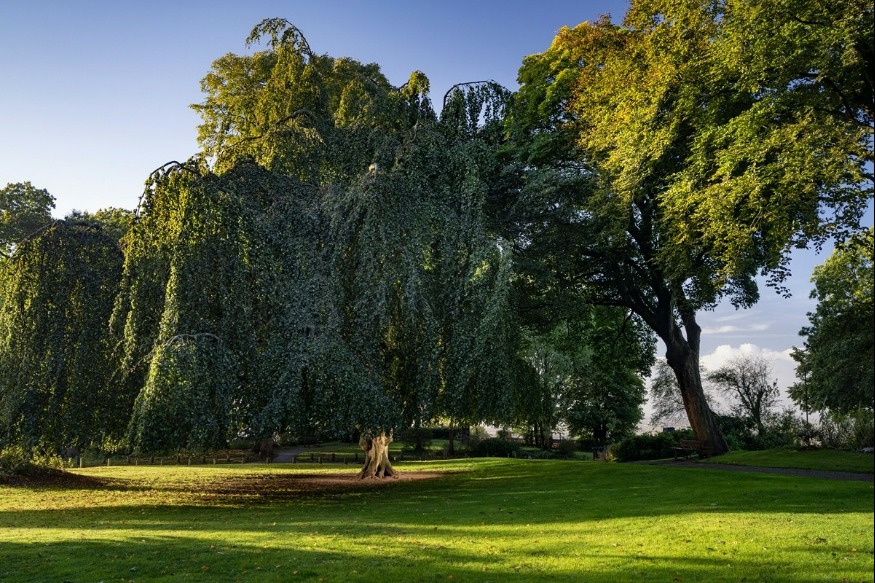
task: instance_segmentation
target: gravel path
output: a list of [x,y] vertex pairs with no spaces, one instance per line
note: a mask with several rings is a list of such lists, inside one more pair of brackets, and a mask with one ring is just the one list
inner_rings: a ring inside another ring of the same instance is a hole
[[660,465],[723,470],[725,471],[748,472],[793,475],[824,479],[873,482],[873,475],[848,472],[826,471],[786,468],[779,468],[722,464],[685,461],[659,461],[657,462],[648,462],[652,465]]

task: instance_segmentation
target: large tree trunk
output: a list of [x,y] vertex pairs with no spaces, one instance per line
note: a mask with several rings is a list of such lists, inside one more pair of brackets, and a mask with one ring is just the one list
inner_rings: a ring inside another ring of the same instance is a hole
[[388,437],[385,432],[381,432],[378,436],[374,436],[369,432],[363,432],[358,443],[365,453],[365,461],[363,466],[359,475],[359,479],[370,478],[378,478],[389,477],[398,478],[398,472],[392,468],[388,453],[388,446],[393,440],[390,434]]
[[716,419],[705,398],[699,367],[699,351],[701,331],[692,313],[682,314],[686,339],[676,325],[672,317],[669,328],[659,333],[667,347],[666,358],[677,379],[688,419],[697,439],[707,444],[705,450],[708,455],[718,455],[729,451],[728,444],[716,424]]

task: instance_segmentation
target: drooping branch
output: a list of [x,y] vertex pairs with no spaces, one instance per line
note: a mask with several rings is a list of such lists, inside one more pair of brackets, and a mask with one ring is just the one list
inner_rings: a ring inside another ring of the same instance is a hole
[[476,81],[457,83],[450,87],[444,95],[442,101],[442,105],[445,109],[449,96],[455,91],[461,91],[463,87],[487,87],[495,89],[498,89],[503,92],[508,91],[505,87],[493,80],[479,80],[481,81]]

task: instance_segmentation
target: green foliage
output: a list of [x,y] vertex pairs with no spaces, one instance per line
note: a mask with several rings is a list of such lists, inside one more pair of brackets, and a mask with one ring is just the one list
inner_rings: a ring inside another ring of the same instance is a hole
[[233,371],[221,340],[208,334],[176,336],[156,348],[144,388],[139,395],[133,409],[130,442],[147,451],[203,451],[220,448],[227,442],[228,420],[233,394]]
[[827,447],[845,449],[853,449],[872,448],[875,444],[875,426],[871,409],[863,408],[849,413],[842,413],[828,412],[821,417],[819,435],[822,446]]
[[806,337],[804,349],[794,349],[792,356],[797,362],[797,376],[801,381],[790,389],[790,396],[806,410],[829,410],[838,413],[852,412],[862,407],[872,410],[875,379],[875,334],[873,330],[875,296],[873,289],[873,256],[875,252],[875,240],[871,230],[852,239],[845,245],[839,246],[823,265],[816,268],[812,280],[815,285],[810,297],[819,300],[815,311],[808,314],[810,325],[803,328],[799,333]]
[[518,455],[521,449],[520,445],[514,442],[505,439],[497,438],[488,438],[480,440],[474,445],[470,449],[472,455],[480,457],[509,457]]
[[64,468],[63,460],[56,454],[48,454],[16,444],[0,447],[0,485],[5,482],[15,483],[25,477],[50,473]]
[[638,319],[626,317],[623,311],[613,308],[598,307],[587,311],[577,319],[559,322],[544,332],[529,331],[525,339],[524,352],[530,372],[527,388],[518,399],[519,421],[523,433],[533,435],[535,445],[546,446],[549,434],[562,423],[570,433],[602,444],[620,439],[634,432],[643,415],[642,408],[645,398],[645,387],[641,377],[650,367],[654,346],[652,335]]
[[27,450],[44,447],[49,452],[70,446],[86,446],[121,434],[128,419],[132,397],[109,382],[109,349],[105,332],[121,276],[122,256],[115,241],[96,228],[58,221],[35,237],[21,243],[13,256],[3,266],[3,305],[0,311],[0,444],[19,444]]
[[17,244],[29,236],[34,235],[39,228],[44,227],[52,222],[51,210],[55,208],[55,199],[47,190],[35,188],[29,181],[24,183],[8,183],[5,188],[0,189],[0,253],[8,257],[14,250]]
[[[157,172],[143,200],[139,218],[128,240],[125,279],[113,319],[113,333],[119,341],[122,380],[140,394],[132,443],[141,450],[172,449],[172,439],[178,438],[175,448],[202,448],[242,431],[257,438],[284,431],[336,434],[360,423],[379,423],[392,416],[392,407],[341,336],[336,284],[326,251],[324,219],[318,206],[318,190],[292,179],[243,162],[218,176],[192,163]],[[190,417],[167,442],[163,433],[174,413]],[[206,413],[180,405],[192,400],[191,390],[206,396]],[[207,422],[205,436],[187,437],[201,421]],[[172,344],[177,337],[201,339],[196,343]]]
[[81,211],[74,210],[64,219],[70,222],[80,222],[99,226],[105,232],[121,244],[125,236],[133,225],[135,218],[135,212],[130,210],[112,207],[109,207],[95,212]]
[[677,445],[681,439],[693,439],[694,435],[690,430],[635,435],[625,438],[611,447],[611,452],[618,461],[627,462],[632,461],[662,459],[674,456],[673,447]]
[[246,44],[252,45],[269,35],[267,49],[248,55],[227,54],[214,62],[211,72],[200,82],[206,101],[192,106],[204,120],[199,129],[199,140],[207,156],[217,158],[216,167],[220,172],[234,165],[239,159],[248,157],[267,169],[314,183],[348,183],[364,173],[372,162],[388,167],[399,144],[397,130],[411,127],[425,113],[432,116],[426,97],[429,82],[417,71],[406,86],[399,90],[390,85],[376,64],[363,64],[351,59],[314,54],[300,31],[284,19],[266,19],[253,29]]
[[764,416],[762,424],[758,424],[749,414],[735,415],[717,415],[718,424],[725,437],[733,450],[757,451],[785,447],[797,447],[804,444],[805,424],[794,411],[788,409],[780,412],[771,412]]
[[[306,432],[329,429],[340,435],[355,425],[387,428],[420,424],[444,415],[457,423],[497,418],[507,410],[513,379],[506,364],[514,359],[515,346],[509,283],[512,266],[504,246],[486,233],[483,211],[489,178],[498,166],[496,155],[507,92],[494,84],[463,85],[448,93],[440,121],[430,106],[428,79],[417,70],[402,88],[392,87],[374,64],[314,54],[299,30],[283,19],[269,19],[256,26],[247,42],[254,45],[265,39],[265,49],[248,56],[227,55],[217,61],[202,83],[206,101],[193,107],[203,116],[198,138],[222,179],[249,159],[280,180],[297,179],[313,185],[306,216],[317,217],[315,224],[294,232],[310,254],[299,274],[274,262],[273,269],[251,274],[256,283],[269,274],[275,279],[265,297],[285,296],[262,318],[272,323],[288,314],[294,323],[258,330],[263,344],[278,341],[272,367],[254,394],[270,395],[256,432],[291,424]],[[268,216],[275,221],[266,232],[248,234],[249,240],[275,239],[287,217],[272,207]],[[319,290],[317,305],[299,312],[307,280]],[[302,326],[319,332],[303,343],[290,331]],[[298,354],[295,373],[277,359],[289,353]],[[275,278],[280,272],[296,278],[294,285]],[[242,415],[241,427],[253,422],[253,416]],[[302,249],[281,255],[303,257]]]

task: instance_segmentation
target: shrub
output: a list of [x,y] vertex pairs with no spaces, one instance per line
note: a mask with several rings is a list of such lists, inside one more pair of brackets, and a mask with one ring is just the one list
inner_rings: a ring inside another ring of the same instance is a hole
[[872,410],[861,410],[855,413],[844,415],[845,414],[827,413],[821,417],[821,434],[823,446],[840,449],[858,449],[866,447],[872,447],[875,440],[873,426]]
[[576,441],[570,439],[568,440],[563,440],[558,443],[558,452],[560,456],[569,459],[573,458],[575,454],[578,449],[578,445]]
[[520,452],[520,448],[519,444],[498,438],[488,438],[479,441],[472,449],[472,453],[476,456],[485,457],[509,457]]
[[679,431],[636,435],[625,439],[611,447],[611,453],[620,461],[650,460],[670,457],[674,454],[672,449],[682,439],[693,439],[692,431],[686,430]]
[[480,426],[471,427],[466,439],[465,442],[469,450],[473,451],[481,441],[489,438],[489,434],[484,427]]
[[405,446],[408,449],[419,452],[424,451],[431,443],[433,436],[432,429],[424,427],[414,427],[403,430],[398,438]]
[[62,459],[57,455],[43,454],[36,452],[30,452],[17,444],[0,449],[0,481],[13,481],[22,476],[41,474],[61,470],[65,465]]

